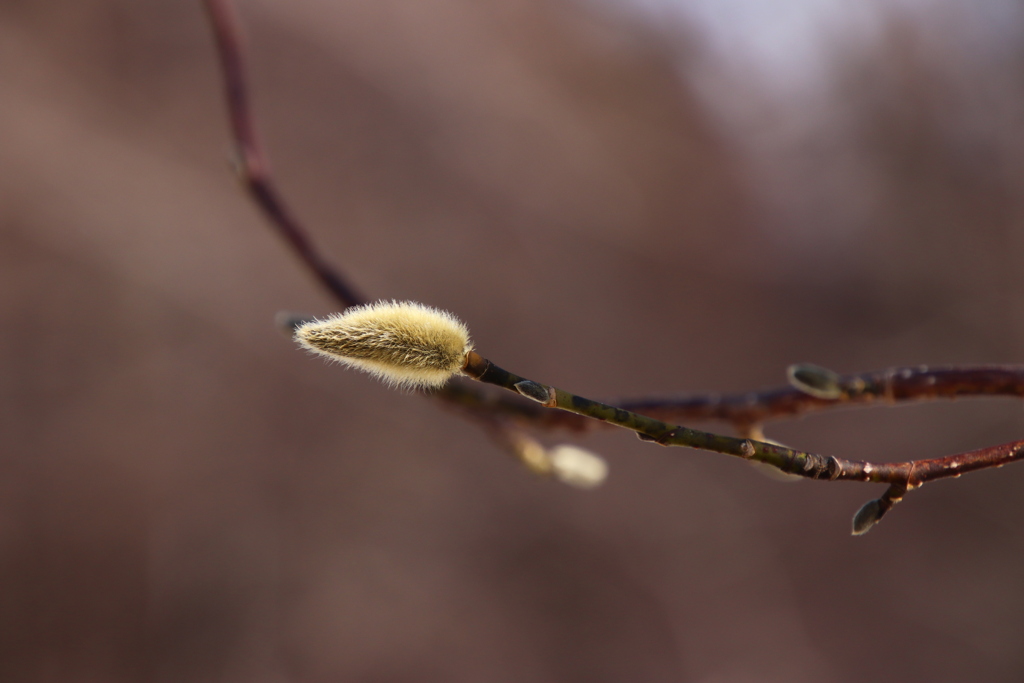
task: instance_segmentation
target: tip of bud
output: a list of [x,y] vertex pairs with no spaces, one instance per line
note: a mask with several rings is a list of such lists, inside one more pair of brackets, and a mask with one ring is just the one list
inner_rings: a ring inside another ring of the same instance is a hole
[[466,326],[451,314],[414,302],[381,302],[352,308],[324,319],[306,322],[295,329],[295,338],[302,347],[367,372],[389,384],[407,387],[438,387],[461,370],[467,354],[472,348]]

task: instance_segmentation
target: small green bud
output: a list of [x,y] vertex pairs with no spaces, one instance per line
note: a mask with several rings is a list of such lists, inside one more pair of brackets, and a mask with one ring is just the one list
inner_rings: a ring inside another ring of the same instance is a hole
[[811,396],[822,399],[831,400],[840,399],[843,395],[841,384],[841,377],[836,373],[828,369],[811,364],[794,364],[787,369],[787,376],[790,384],[797,389]]
[[524,380],[515,384],[514,387],[518,393],[532,400],[542,404],[547,404],[551,399],[551,394],[549,389],[543,385],[531,380]]

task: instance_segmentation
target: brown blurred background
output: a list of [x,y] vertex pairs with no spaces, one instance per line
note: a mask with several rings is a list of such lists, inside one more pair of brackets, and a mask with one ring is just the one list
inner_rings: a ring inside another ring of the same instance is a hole
[[[529,477],[476,428],[436,405],[303,355],[271,325],[278,309],[325,313],[333,306],[275,237],[232,179],[219,75],[199,2],[6,0],[0,3],[0,681],[370,682],[665,682],[1020,681],[1024,676],[1023,466],[977,474],[916,492],[866,538],[849,537],[851,514],[880,490],[856,484],[780,483],[726,457],[644,445],[627,434],[595,432],[579,442],[607,456],[613,472],[604,488],[585,493]],[[548,0],[243,0],[259,114],[281,185],[325,250],[370,296],[412,299],[453,310],[470,325],[480,351],[512,370],[592,397],[735,391],[782,384],[786,364],[808,360],[848,373],[905,365],[1024,361],[1024,23],[1011,2],[934,3],[898,11],[867,3],[854,19],[795,16],[817,47],[805,57],[786,35],[759,37],[811,72],[788,73],[681,10]],[[1024,415],[1016,401],[976,401],[826,415],[771,427],[770,436],[810,450],[883,460],[938,456],[1023,437]],[[722,26],[750,23],[738,4]]]

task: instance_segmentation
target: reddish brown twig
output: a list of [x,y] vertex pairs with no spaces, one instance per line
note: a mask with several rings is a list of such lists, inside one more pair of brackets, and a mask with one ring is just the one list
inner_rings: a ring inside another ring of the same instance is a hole
[[[725,396],[625,400],[616,407],[594,402],[515,376],[478,357],[469,374],[482,381],[524,393],[515,383],[548,389],[559,398],[538,403],[483,394],[466,385],[451,384],[433,395],[462,408],[493,432],[496,420],[528,423],[533,426],[584,429],[590,424],[612,424],[634,430],[641,438],[665,445],[684,445],[766,462],[794,474],[817,479],[858,481],[890,484],[883,496],[864,505],[854,517],[854,533],[863,533],[880,520],[907,492],[929,482],[1024,459],[1024,440],[937,459],[877,464],[806,453],[746,437],[756,436],[762,422],[837,407],[986,395],[1024,396],[1024,367],[989,366],[932,369],[920,367],[841,377],[810,365],[790,370],[792,387]],[[267,158],[256,132],[243,62],[241,29],[230,0],[203,0],[213,29],[224,79],[231,128],[238,154],[239,173],[249,193],[270,222],[342,308],[364,301],[316,248],[275,187]],[[736,426],[741,438],[715,435],[664,422],[660,420],[720,420]]]
[[965,472],[1001,466],[1024,458],[1024,440],[940,458],[890,463],[875,463],[814,454],[749,438],[724,436],[667,423],[652,417],[588,399],[510,373],[474,352],[470,352],[463,372],[476,380],[498,386],[526,397],[546,408],[555,409],[633,431],[643,440],[666,446],[683,446],[730,455],[770,465],[786,473],[813,479],[838,480],[890,484],[889,488],[883,496],[864,505],[854,517],[853,533],[863,534],[879,521],[909,491],[935,480],[958,477]]
[[874,482],[887,482],[890,486],[882,497],[868,502],[855,514],[853,521],[853,533],[857,535],[865,533],[885,515],[907,492],[932,481],[947,478],[956,478],[965,473],[982,469],[997,468],[1024,459],[1024,440],[939,458],[877,465],[869,463],[861,463],[860,472],[851,472],[849,476],[838,478]]
[[[665,421],[698,422],[718,421],[730,424],[744,435],[759,425],[774,420],[785,419],[831,409],[856,408],[899,403],[988,396],[1024,396],[1024,367],[982,365],[941,368],[900,368],[838,377],[839,395],[832,399],[820,398],[794,385],[734,394],[651,397],[607,401],[612,405]],[[594,423],[574,414],[553,412],[519,400],[494,397],[491,409],[509,419],[539,427],[583,430],[594,427]],[[470,405],[477,395],[472,393],[463,397],[453,396],[455,402]]]
[[241,28],[232,3],[228,0],[204,0],[213,31],[221,66],[231,127],[236,147],[239,174],[252,198],[266,215],[272,225],[284,238],[307,267],[344,308],[361,303],[363,299],[349,283],[321,255],[278,191],[272,180],[268,158],[259,139],[252,110],[244,65]]
[[982,365],[942,368],[917,367],[893,369],[834,378],[834,396],[828,399],[813,395],[799,385],[761,391],[718,396],[686,396],[627,400],[616,403],[633,411],[664,419],[697,420],[703,421],[718,420],[739,426],[760,424],[772,420],[792,417],[828,409],[956,398],[972,396],[1024,396],[1024,366],[1009,366]]

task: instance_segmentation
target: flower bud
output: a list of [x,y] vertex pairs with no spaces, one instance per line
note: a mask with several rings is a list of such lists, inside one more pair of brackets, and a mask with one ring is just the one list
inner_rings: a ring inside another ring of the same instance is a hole
[[588,450],[573,445],[563,444],[551,448],[548,452],[554,476],[562,482],[578,488],[594,488],[604,482],[608,473],[608,466],[602,458]]
[[451,314],[413,302],[381,302],[352,308],[324,319],[306,322],[295,329],[295,339],[305,348],[371,374],[389,384],[411,388],[440,386],[463,367],[466,355],[472,348],[466,326]]

